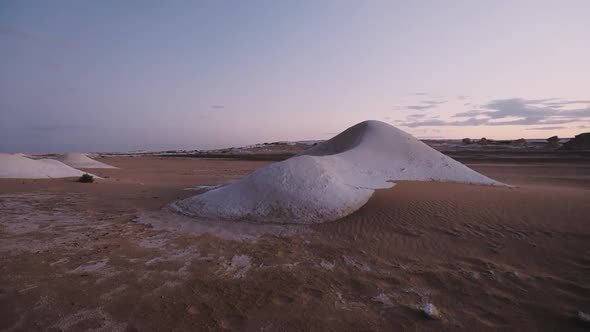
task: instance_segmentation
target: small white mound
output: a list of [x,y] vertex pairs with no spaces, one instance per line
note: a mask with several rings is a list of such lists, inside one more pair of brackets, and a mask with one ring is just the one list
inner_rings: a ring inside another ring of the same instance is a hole
[[77,177],[82,176],[84,172],[77,170],[56,160],[50,159],[33,160],[20,155],[13,155],[0,153],[0,178],[40,179],[45,178],[54,178]]
[[309,156],[302,156],[273,164],[257,171],[234,183],[179,202],[174,203],[173,207],[189,215],[196,215],[208,218],[239,219],[245,219],[255,221],[290,223],[309,223],[326,220],[334,220],[345,216],[355,211],[367,202],[374,190],[348,185],[346,179],[334,171],[334,160],[318,158]]
[[116,167],[100,162],[90,158],[86,155],[81,153],[66,153],[55,158],[65,164],[75,168],[97,169],[100,168],[116,168]]
[[365,121],[350,128],[332,139],[307,150],[303,154],[258,170],[234,183],[175,203],[171,205],[182,213],[212,219],[242,220],[264,222],[308,224],[336,220],[357,210],[369,200],[375,189],[386,188],[394,185],[388,181],[403,180],[426,181],[445,181],[492,185],[503,185],[442,154],[408,134],[388,124],[377,121]]

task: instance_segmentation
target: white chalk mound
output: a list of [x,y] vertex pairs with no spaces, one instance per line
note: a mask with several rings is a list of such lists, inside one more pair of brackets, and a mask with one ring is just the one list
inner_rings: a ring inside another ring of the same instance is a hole
[[388,124],[377,121],[365,121],[350,128],[333,138],[306,151],[302,154],[258,170],[236,182],[181,201],[173,203],[172,207],[183,213],[210,219],[244,220],[263,222],[309,224],[335,220],[352,213],[364,205],[376,189],[392,187],[395,180],[435,181],[445,181],[491,185],[504,185],[475,171],[435,150],[408,134]]
[[116,168],[116,167],[106,164],[90,158],[86,154],[78,153],[66,153],[55,158],[65,164],[75,168],[85,168],[89,169],[108,168]]
[[28,158],[18,154],[8,154],[0,153],[0,178],[40,179],[45,178],[54,178],[79,177],[85,173],[53,159],[44,159],[36,160]]

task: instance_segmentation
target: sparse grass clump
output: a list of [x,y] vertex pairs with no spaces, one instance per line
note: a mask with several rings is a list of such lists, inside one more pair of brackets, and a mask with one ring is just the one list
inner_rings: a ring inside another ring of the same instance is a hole
[[94,177],[92,175],[88,174],[83,174],[78,180],[78,182],[85,183],[93,183],[94,181]]

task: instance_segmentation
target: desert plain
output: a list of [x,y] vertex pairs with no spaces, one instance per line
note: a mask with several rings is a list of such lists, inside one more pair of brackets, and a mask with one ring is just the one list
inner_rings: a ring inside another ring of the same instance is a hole
[[[231,182],[275,161],[240,156],[217,158],[170,156],[110,156],[99,160],[119,168],[87,170],[100,178],[93,183],[80,183],[72,179],[0,179],[0,331],[220,331],[305,331],[584,330],[588,328],[579,315],[590,311],[590,162],[587,153],[540,155],[530,159],[526,151],[501,157],[496,152],[462,152],[458,159],[476,171],[512,187],[433,182],[397,181],[394,188],[377,190],[361,209],[339,220],[313,225],[281,225],[199,220],[179,214],[168,207],[171,203]],[[425,313],[426,308],[435,309],[430,316]]]

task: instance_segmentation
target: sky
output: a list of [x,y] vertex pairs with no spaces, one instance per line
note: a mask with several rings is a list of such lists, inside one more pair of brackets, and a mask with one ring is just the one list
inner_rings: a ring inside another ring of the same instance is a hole
[[551,136],[570,137],[590,129],[590,0],[542,1],[467,1],[349,1],[345,0],[225,1],[133,1],[52,1],[4,0],[0,2],[0,152],[113,151],[216,148],[284,140],[327,139],[360,121],[371,119],[385,121],[420,138],[545,138]]

